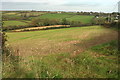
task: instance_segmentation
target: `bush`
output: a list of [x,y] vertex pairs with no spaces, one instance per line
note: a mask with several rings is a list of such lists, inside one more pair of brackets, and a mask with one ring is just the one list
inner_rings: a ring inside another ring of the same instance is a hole
[[5,26],[1,29],[3,29],[3,31],[7,31],[12,30],[25,28],[33,27],[33,25],[26,25],[24,26],[19,25],[15,26]]
[[104,24],[106,20],[104,18],[100,17],[101,18],[95,18],[92,20],[92,24],[99,25],[103,25]]
[[56,19],[51,20],[49,19],[45,19],[35,18],[37,19],[33,19],[31,23],[31,25],[36,26],[43,26],[56,25],[60,24],[60,21]]
[[55,29],[67,28],[68,28],[70,27],[62,26],[60,27],[51,27],[40,29],[43,30]]
[[65,17],[63,20],[62,18],[62,23],[60,24],[64,25],[68,25],[69,24],[67,20],[66,19]]
[[82,23],[78,21],[71,21],[70,24],[71,27],[77,27],[82,25]]
[[106,23],[102,26],[107,27],[113,27],[118,28],[118,27],[120,24],[120,22],[112,22],[110,23]]
[[2,51],[2,55],[4,55],[6,57],[10,55],[10,49],[9,51],[10,47],[8,47],[6,43],[7,41],[7,37],[5,33],[4,32],[0,32],[1,46],[0,44]]

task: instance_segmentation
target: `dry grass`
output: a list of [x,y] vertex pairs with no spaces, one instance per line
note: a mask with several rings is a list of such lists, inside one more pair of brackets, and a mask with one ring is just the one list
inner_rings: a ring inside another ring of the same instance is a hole
[[[66,53],[70,53],[77,54],[84,51],[92,46],[93,46],[104,43],[109,42],[109,41],[117,39],[117,37],[118,33],[109,29],[102,28],[98,26],[98,28],[94,27],[92,28],[94,29],[89,29],[89,27],[81,28],[76,28],[66,29],[66,31],[64,31],[64,29],[57,30],[39,31],[35,33],[33,32],[26,33],[28,32],[20,33],[8,33],[9,39],[9,43],[13,48],[15,51],[19,50],[19,55],[25,56],[36,55],[41,55],[52,54]],[[24,38],[23,38],[18,35],[22,34]],[[20,39],[15,41],[14,41],[15,39]]]
[[[84,27],[61,29],[52,30],[40,31],[23,32],[19,32],[7,33],[7,34],[9,38],[9,46],[13,47],[14,52],[12,54],[19,56],[11,59],[7,58],[9,60],[5,60],[4,64],[3,73],[3,77],[7,78],[11,77],[16,78],[116,78],[118,77],[117,72],[118,68],[117,61],[117,57],[113,55],[109,56],[105,56],[102,52],[102,54],[98,52],[93,51],[91,47],[108,42],[112,40],[116,40],[118,35],[116,31],[98,26],[90,26],[88,27]],[[111,44],[108,45],[111,47],[113,46],[111,52],[115,52],[116,48],[116,44],[115,46],[113,42],[111,46]],[[98,50],[101,47],[97,47]]]

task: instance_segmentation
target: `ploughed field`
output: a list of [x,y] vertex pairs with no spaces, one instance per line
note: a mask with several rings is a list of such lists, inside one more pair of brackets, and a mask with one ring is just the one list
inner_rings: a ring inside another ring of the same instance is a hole
[[[3,71],[4,72],[3,77],[10,77],[8,76],[16,77],[20,77],[35,78],[33,77],[39,78],[37,77],[44,78],[77,78],[89,78],[87,77],[96,78],[116,78],[118,77],[117,73],[118,73],[117,69],[118,67],[117,58],[118,60],[117,53],[117,35],[118,35],[117,31],[107,28],[105,28],[101,26],[90,26],[86,27],[76,27],[60,29],[50,30],[37,31],[23,32],[7,32],[8,39],[8,43],[11,48],[14,49],[10,52],[16,56],[20,56],[21,60],[16,64],[20,64],[16,71],[13,70],[13,66],[10,66],[8,70],[7,65],[11,63],[8,62],[7,61]],[[11,72],[12,69],[12,74]]]

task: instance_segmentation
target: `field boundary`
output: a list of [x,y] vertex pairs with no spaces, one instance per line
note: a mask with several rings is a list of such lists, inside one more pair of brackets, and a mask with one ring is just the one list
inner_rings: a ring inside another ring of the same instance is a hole
[[53,25],[51,26],[47,26],[35,27],[26,28],[20,29],[12,30],[12,32],[19,32],[32,31],[43,30],[54,29],[65,28],[69,28],[71,26],[69,25]]

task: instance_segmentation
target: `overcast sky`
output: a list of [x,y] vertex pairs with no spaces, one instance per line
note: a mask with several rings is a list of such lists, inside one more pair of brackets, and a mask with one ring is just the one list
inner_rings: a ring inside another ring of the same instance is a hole
[[2,10],[41,10],[48,11],[46,10],[51,11],[90,11],[105,12],[113,12],[117,11],[117,2],[120,0],[2,0]]

